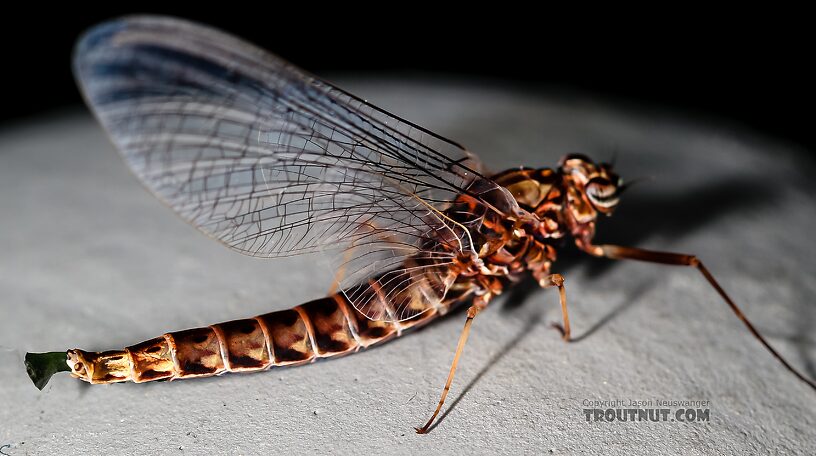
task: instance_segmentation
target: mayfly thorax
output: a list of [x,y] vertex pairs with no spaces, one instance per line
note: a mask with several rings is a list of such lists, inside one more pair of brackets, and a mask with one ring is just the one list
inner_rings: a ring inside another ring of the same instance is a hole
[[230,372],[252,372],[348,354],[389,340],[447,313],[453,306],[468,303],[467,316],[442,395],[431,418],[417,432],[427,432],[445,401],[473,319],[496,295],[531,274],[540,286],[558,288],[563,319],[562,337],[571,340],[564,277],[552,271],[559,247],[570,241],[592,256],[696,267],[749,330],[788,370],[815,389],[816,385],[787,363],[760,335],[696,256],[593,243],[598,217],[612,214],[626,185],[609,166],[576,154],[565,156],[556,168],[516,168],[497,174],[488,174],[474,155],[461,146],[376,107],[249,44],[218,31],[174,18],[134,17],[101,24],[86,34],[77,45],[73,71],[88,103],[135,174],[160,199],[196,228],[242,254],[269,258],[320,251],[333,261],[337,272],[335,289],[329,296],[270,314],[166,334],[121,350],[90,352],[79,350],[25,355],[29,375],[41,389],[53,373],[64,370],[89,383],[141,382],[209,376]]

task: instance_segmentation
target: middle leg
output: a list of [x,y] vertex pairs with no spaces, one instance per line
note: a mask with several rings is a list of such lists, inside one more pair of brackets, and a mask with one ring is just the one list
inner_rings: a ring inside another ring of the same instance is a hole
[[562,337],[564,341],[569,342],[570,340],[570,327],[564,283],[564,277],[559,274],[550,274],[542,277],[537,277],[539,285],[543,288],[558,287],[563,319],[563,328],[560,328],[562,333]]

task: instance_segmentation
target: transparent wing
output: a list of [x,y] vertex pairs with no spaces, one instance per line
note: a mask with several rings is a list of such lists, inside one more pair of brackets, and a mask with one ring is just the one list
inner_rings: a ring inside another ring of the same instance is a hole
[[[75,49],[74,70],[87,101],[135,173],[151,191],[197,228],[243,254],[262,257],[276,257],[329,249],[345,272],[344,290],[388,269],[400,269],[406,260],[420,254],[443,264],[457,254],[474,250],[468,229],[443,213],[458,194],[468,194],[495,210],[505,210],[515,202],[502,188],[479,174],[479,161],[462,147],[384,111],[294,67],[283,60],[227,34],[189,22],[159,17],[133,17],[102,24],[86,34]],[[370,318],[384,319],[384,311],[352,303]],[[404,287],[416,286],[419,281],[411,280]]]

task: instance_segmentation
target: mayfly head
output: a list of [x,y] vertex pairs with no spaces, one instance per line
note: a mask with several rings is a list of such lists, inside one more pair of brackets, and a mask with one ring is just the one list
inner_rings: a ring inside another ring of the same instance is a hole
[[621,178],[614,173],[610,164],[602,163],[597,164],[587,157],[579,154],[569,154],[560,161],[560,172],[564,177],[568,192],[574,201],[571,201],[573,207],[582,208],[585,210],[575,218],[594,217],[594,211],[610,216],[618,204],[620,195],[626,188]]

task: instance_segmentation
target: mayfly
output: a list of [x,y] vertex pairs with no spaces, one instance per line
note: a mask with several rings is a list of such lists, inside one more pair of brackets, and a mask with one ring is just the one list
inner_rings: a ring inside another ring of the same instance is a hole
[[427,432],[443,406],[474,318],[505,288],[531,274],[540,286],[558,288],[563,321],[562,339],[571,340],[564,277],[551,271],[558,247],[569,240],[591,256],[696,267],[748,329],[789,371],[816,390],[816,384],[796,370],[762,337],[696,256],[593,243],[597,219],[614,211],[626,186],[609,164],[597,163],[582,155],[567,155],[555,169],[516,168],[489,176],[475,156],[460,145],[383,110],[233,36],[186,21],[155,17],[132,17],[105,23],[89,31],[76,46],[74,72],[88,103],[135,174],[160,199],[192,225],[241,254],[269,258],[323,251],[333,261],[337,271],[335,291],[328,297],[260,316],[166,334],[121,350],[90,352],[77,349],[25,356],[31,378],[40,389],[55,372],[64,370],[91,384],[183,379],[298,365],[350,353],[391,340],[446,313],[457,304],[470,303],[442,394],[430,419],[417,432]]

